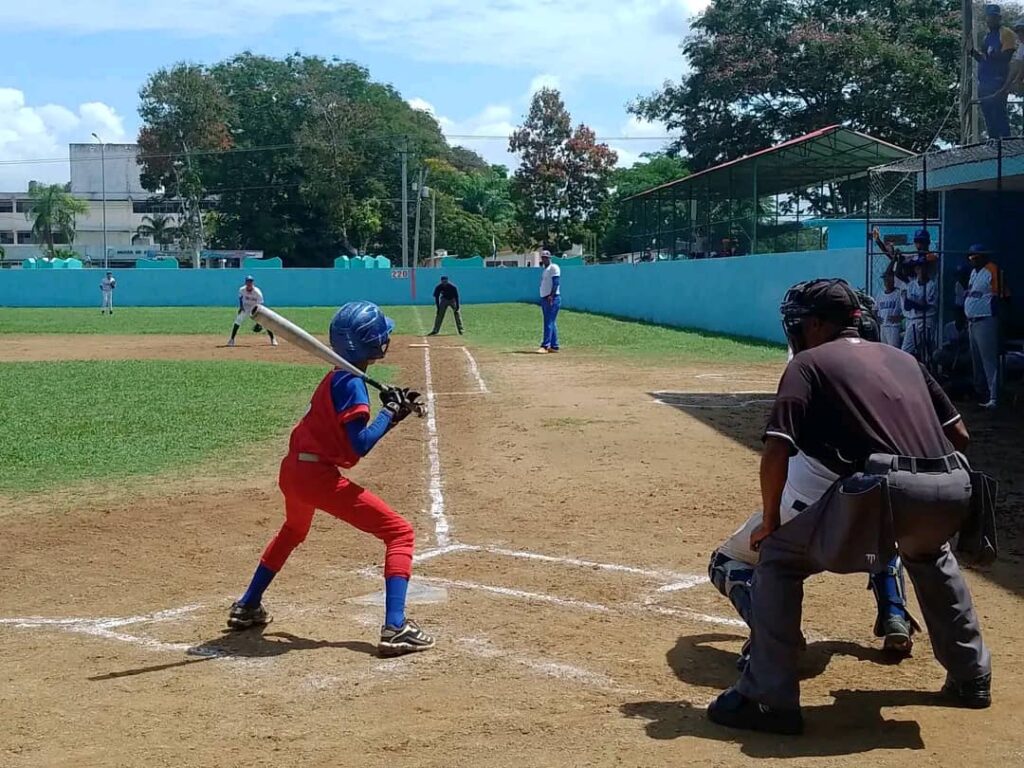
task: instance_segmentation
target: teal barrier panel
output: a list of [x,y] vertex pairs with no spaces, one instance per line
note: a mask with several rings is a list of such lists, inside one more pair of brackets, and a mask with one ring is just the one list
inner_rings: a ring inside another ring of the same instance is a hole
[[344,255],[341,255],[334,260],[333,267],[336,269],[349,269],[350,265],[350,258]]
[[83,262],[75,257],[70,257],[65,260],[64,267],[67,269],[83,269]]
[[[779,307],[786,290],[797,282],[822,277],[842,277],[855,286],[862,286],[865,276],[865,249],[742,256],[733,258],[593,266],[562,274],[561,286],[563,309],[581,310],[679,327],[691,328],[781,342],[785,340],[780,321]],[[644,343],[640,335],[636,343]]]
[[477,256],[463,258],[447,257],[441,260],[441,269],[455,269],[478,268],[484,268],[484,261],[482,257]]
[[279,269],[283,268],[283,262],[280,257],[264,258],[262,259],[250,257],[246,257],[242,262],[241,269],[245,270],[258,269]]
[[162,259],[140,259],[136,261],[136,269],[179,269],[180,265],[176,258],[164,258]]
[[583,257],[552,257],[551,261],[561,267],[579,267],[584,266],[585,263]]
[[[433,304],[432,293],[444,271],[440,269],[420,269],[415,271],[415,284],[412,271],[376,269],[353,271],[329,268],[264,270],[254,275],[270,306],[339,306],[347,301],[368,300],[387,305]],[[237,306],[238,289],[243,284],[246,269],[181,269],[175,270],[115,269],[118,306]],[[96,286],[103,273],[103,269],[62,270],[0,269],[0,306],[23,307],[92,307],[95,303]],[[464,304],[535,302],[540,278],[538,269],[469,269],[454,278]]]

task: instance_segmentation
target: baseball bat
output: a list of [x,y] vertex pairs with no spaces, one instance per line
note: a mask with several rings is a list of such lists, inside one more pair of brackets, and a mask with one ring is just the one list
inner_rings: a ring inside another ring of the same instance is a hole
[[343,358],[322,342],[306,331],[286,318],[263,305],[257,305],[251,312],[252,319],[301,349],[326,362],[364,380],[369,385],[380,391],[384,391],[386,387]]

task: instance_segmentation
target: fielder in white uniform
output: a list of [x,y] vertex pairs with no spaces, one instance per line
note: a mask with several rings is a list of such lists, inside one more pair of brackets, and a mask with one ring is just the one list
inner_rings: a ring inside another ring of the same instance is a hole
[[888,269],[883,276],[884,290],[876,296],[877,310],[880,323],[880,339],[882,343],[898,348],[902,346],[902,327],[904,292],[905,283],[896,280],[892,269]]
[[938,329],[938,291],[937,282],[930,277],[928,264],[923,258],[916,258],[913,262],[915,277],[906,284],[904,306],[904,314],[907,320],[902,349],[922,362],[928,362],[935,348]]
[[113,300],[112,302],[113,292],[116,287],[116,280],[109,270],[101,280],[100,286],[101,294],[101,315],[108,311],[112,316],[113,310]]
[[[238,300],[238,310],[227,346],[234,347],[237,333],[242,323],[249,319],[254,308],[264,304],[264,299],[261,290],[255,286],[253,276],[247,276],[244,285],[239,289]],[[272,331],[267,330],[271,346],[277,346],[278,343]],[[263,328],[257,324],[253,329],[259,333]]]

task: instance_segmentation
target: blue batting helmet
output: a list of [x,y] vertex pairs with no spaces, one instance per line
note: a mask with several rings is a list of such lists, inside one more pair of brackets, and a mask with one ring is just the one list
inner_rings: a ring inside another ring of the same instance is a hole
[[395,326],[394,321],[387,317],[376,304],[366,301],[349,302],[341,307],[334,316],[330,324],[329,334],[331,347],[339,356],[352,363],[383,358],[391,334]]
[[924,241],[930,243],[931,239],[930,232],[926,229],[920,229],[915,232],[913,238],[914,242],[920,241]]

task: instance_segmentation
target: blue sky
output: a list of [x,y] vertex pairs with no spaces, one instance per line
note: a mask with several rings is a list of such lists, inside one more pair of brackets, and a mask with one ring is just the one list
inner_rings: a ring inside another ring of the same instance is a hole
[[[375,79],[393,84],[413,106],[432,111],[448,134],[504,136],[522,119],[532,92],[542,84],[559,87],[575,120],[586,122],[619,151],[624,164],[661,145],[663,126],[640,124],[625,112],[628,101],[681,74],[684,62],[677,48],[688,27],[688,19],[707,4],[707,0],[418,0],[179,0],[171,4],[128,0],[48,0],[40,5],[13,0],[0,4],[5,66],[0,74],[0,191],[20,191],[30,179],[67,180],[67,164],[10,162],[66,157],[68,141],[87,141],[94,130],[107,142],[132,141],[138,131],[137,92],[150,71],[183,60],[211,63],[246,49],[273,56],[295,51],[351,59],[367,67]],[[506,140],[458,140],[494,162],[515,162],[505,153]]]

